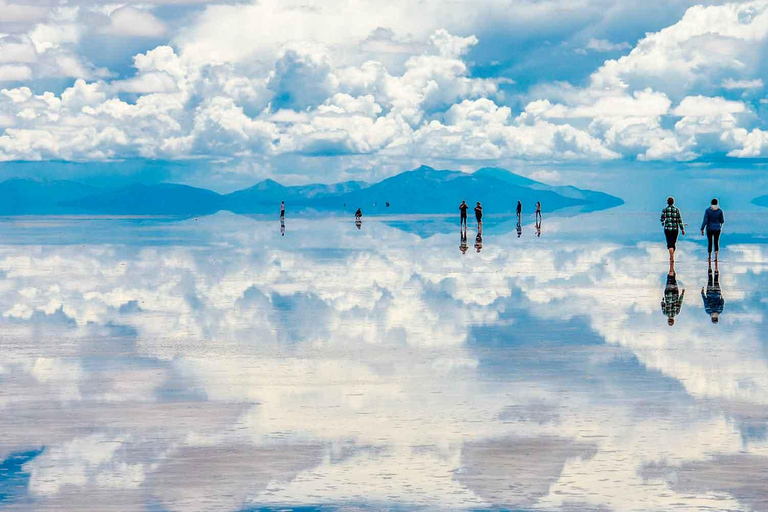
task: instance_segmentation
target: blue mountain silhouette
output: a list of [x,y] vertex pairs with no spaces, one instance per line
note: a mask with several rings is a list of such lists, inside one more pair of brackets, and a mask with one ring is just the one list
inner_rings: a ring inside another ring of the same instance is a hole
[[225,210],[243,214],[272,214],[278,211],[280,200],[285,201],[289,212],[324,212],[349,213],[361,208],[365,214],[456,213],[460,200],[466,200],[472,208],[480,200],[486,213],[514,213],[518,199],[523,202],[525,211],[531,212],[536,201],[541,201],[545,212],[574,207],[582,211],[610,208],[624,203],[621,199],[604,193],[570,187],[550,186],[498,168],[483,168],[473,174],[422,166],[372,184],[354,181],[328,185],[314,184],[299,186],[285,186],[273,180],[265,180],[249,188],[224,195],[205,189],[176,184],[136,184],[110,189],[100,189],[69,181],[47,182],[13,179],[0,184],[0,215],[49,214],[189,215],[203,215]]

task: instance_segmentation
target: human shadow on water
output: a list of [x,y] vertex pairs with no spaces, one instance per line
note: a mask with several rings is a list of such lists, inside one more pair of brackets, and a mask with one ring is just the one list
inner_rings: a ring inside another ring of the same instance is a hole
[[719,322],[719,316],[722,312],[724,307],[724,301],[719,280],[720,277],[717,259],[715,261],[715,269],[713,274],[712,264],[710,260],[708,264],[708,276],[706,290],[702,286],[701,293],[705,311],[710,317],[711,321],[715,324]]
[[670,265],[662,300],[661,303],[661,311],[667,318],[667,322],[670,327],[674,325],[676,316],[680,313],[684,299],[685,289],[680,290],[676,278],[676,274],[674,268],[674,262],[670,260]]

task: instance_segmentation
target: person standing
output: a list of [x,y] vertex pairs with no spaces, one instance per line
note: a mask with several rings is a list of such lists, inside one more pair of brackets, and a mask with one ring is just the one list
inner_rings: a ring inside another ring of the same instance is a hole
[[706,290],[702,286],[701,293],[706,313],[710,316],[712,323],[719,323],[719,314],[721,314],[724,308],[724,301],[719,281],[719,272],[717,258],[715,261],[715,270],[713,275],[711,260],[708,265],[708,278]]
[[535,215],[535,222],[540,223],[542,218],[541,204],[538,200],[536,204]]
[[478,229],[482,229],[482,217],[483,215],[481,203],[478,201],[476,206],[474,210],[475,212],[476,218],[478,225]]
[[723,211],[719,207],[717,198],[713,198],[710,207],[705,210],[701,228],[702,235],[706,234],[708,242],[708,260],[710,262],[714,245],[715,257],[715,261],[718,262],[719,244],[722,226],[725,221]]
[[522,204],[520,200],[518,200],[516,210],[517,217],[518,219],[518,223],[519,223],[521,219],[522,209]]
[[676,244],[679,232],[685,235],[685,229],[679,209],[674,206],[674,198],[670,196],[667,200],[667,206],[662,210],[661,217],[661,222],[663,226],[670,257],[670,262],[674,262],[674,255],[676,248]]
[[283,219],[284,219],[285,215],[285,206],[284,201],[281,201],[280,208],[280,218]]
[[465,228],[466,230],[467,222],[467,214],[468,206],[465,201],[464,199],[459,206],[460,212],[460,226]]

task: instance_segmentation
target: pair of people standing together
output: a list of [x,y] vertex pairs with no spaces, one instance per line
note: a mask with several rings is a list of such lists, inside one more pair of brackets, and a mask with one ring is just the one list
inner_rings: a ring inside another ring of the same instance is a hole
[[[707,236],[708,242],[708,259],[711,260],[711,255],[714,248],[715,254],[715,260],[718,260],[720,234],[725,221],[723,212],[718,203],[718,199],[712,199],[710,207],[705,210],[704,216],[701,227],[701,234]],[[663,226],[670,257],[670,262],[674,262],[674,254],[679,233],[685,236],[685,229],[680,210],[674,204],[675,202],[673,197],[667,198],[667,206],[662,210],[661,217],[661,222]]]
[[[466,228],[467,224],[467,211],[469,207],[464,200],[459,206],[460,212],[460,217],[461,225]],[[478,201],[475,208],[475,213],[478,226],[482,226],[482,207],[480,202]]]

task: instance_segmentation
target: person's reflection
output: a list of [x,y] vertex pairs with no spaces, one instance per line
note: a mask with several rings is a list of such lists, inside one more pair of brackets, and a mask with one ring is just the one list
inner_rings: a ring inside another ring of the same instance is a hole
[[701,293],[706,313],[710,316],[712,323],[719,323],[719,316],[722,312],[724,307],[724,301],[721,290],[719,280],[719,272],[717,259],[715,261],[715,270],[713,275],[712,265],[710,260],[708,267],[708,278],[706,290],[702,286]]
[[483,246],[482,233],[482,226],[481,222],[478,226],[478,230],[476,238],[474,247],[476,248],[476,252],[479,253],[481,252]]
[[517,234],[517,235],[519,239],[522,235],[522,228],[520,220],[519,219],[516,226]]
[[284,236],[285,234],[285,222],[284,218],[281,217],[280,222],[280,228],[281,236]]
[[676,274],[674,269],[674,265],[671,261],[663,297],[661,304],[662,313],[668,318],[667,322],[669,326],[673,326],[675,322],[675,317],[680,313],[684,297],[685,289],[680,290],[676,280]]
[[460,228],[460,245],[459,247],[462,254],[466,254],[466,253],[468,249],[467,237],[467,233],[466,228]]
[[537,238],[541,236],[541,228],[542,222],[540,217],[536,222],[535,224]]
[[361,219],[357,219],[355,222],[355,226],[360,230],[362,225],[362,221]]

